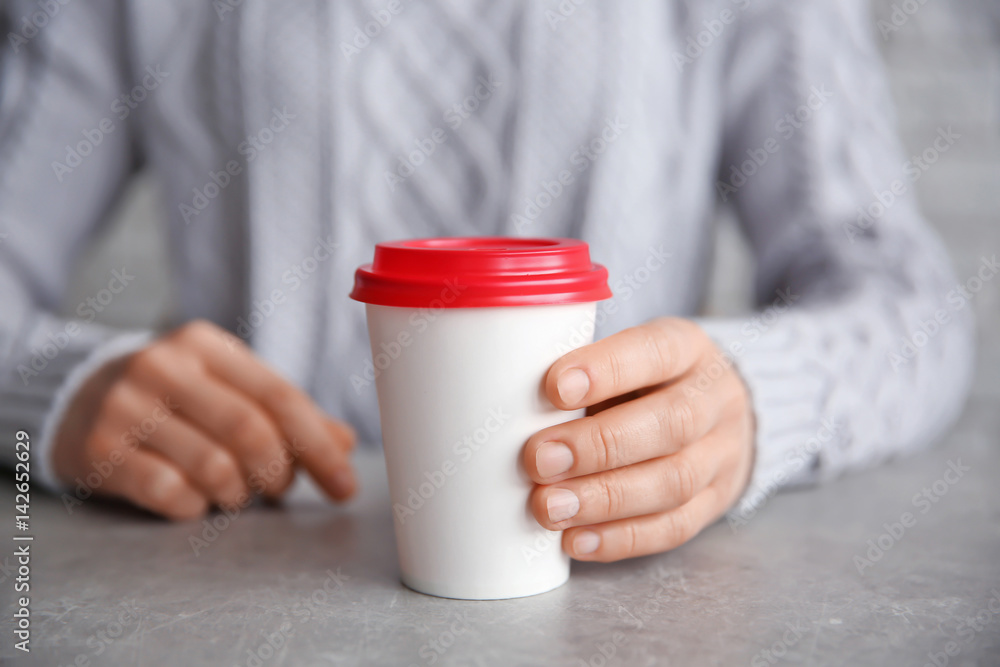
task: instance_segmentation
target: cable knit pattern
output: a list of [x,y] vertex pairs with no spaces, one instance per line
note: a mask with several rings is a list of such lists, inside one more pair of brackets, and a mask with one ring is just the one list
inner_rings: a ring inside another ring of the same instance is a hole
[[[912,196],[897,198],[872,225],[859,224],[858,209],[868,209],[894,180],[908,182],[894,131],[891,103],[869,34],[870,18],[863,3],[779,4],[777,11],[759,11],[746,18],[749,28],[733,48],[750,51],[767,48],[763,41],[784,45],[777,62],[779,84],[771,91],[745,89],[727,109],[727,135],[740,138],[730,142],[722,164],[742,163],[748,152],[764,145],[767,134],[746,132],[745,117],[779,117],[806,102],[818,87],[830,97],[781,149],[791,161],[779,178],[751,178],[734,197],[760,264],[756,291],[764,308],[782,292],[797,300],[796,308],[781,316],[759,340],[748,340],[745,323],[703,322],[724,349],[738,342],[748,347],[738,364],[752,391],[758,418],[758,454],[753,484],[731,517],[747,519],[776,488],[788,482],[807,482],[873,464],[897,452],[926,445],[956,416],[971,377],[973,343],[970,308],[959,310],[914,361],[893,362],[892,354],[902,355],[903,342],[939,311],[953,312],[945,296],[957,285],[940,244],[919,217]],[[730,78],[745,81],[742,69],[752,65],[734,58]],[[783,201],[785,209],[775,216],[775,200]]]
[[[961,407],[972,367],[971,312],[947,298],[957,283],[940,243],[920,217],[894,131],[890,100],[872,41],[873,21],[863,0],[588,2],[562,17],[557,1],[402,2],[389,23],[362,40],[377,3],[248,0],[223,17],[201,0],[96,0],[65,5],[58,19],[18,54],[6,45],[0,102],[0,220],[9,236],[0,247],[3,371],[0,429],[39,431],[34,443],[43,459],[61,408],[96,361],[143,341],[144,332],[118,332],[88,323],[42,375],[25,386],[16,369],[68,321],[51,314],[64,290],[68,267],[141,157],[160,173],[168,204],[178,287],[176,322],[204,316],[246,338],[263,358],[305,388],[332,414],[349,419],[368,443],[380,438],[363,309],[346,298],[355,266],[368,260],[376,241],[420,234],[574,235],[590,241],[595,259],[608,266],[616,298],[599,306],[598,335],[607,335],[659,315],[698,317],[712,254],[713,222],[721,193],[737,213],[757,260],[758,314],[698,321],[735,362],[751,391],[758,424],[757,453],[751,488],[730,516],[746,521],[780,485],[817,481],[925,445],[941,433]],[[62,185],[51,178],[50,160],[105,114],[108,103],[151,63],[171,72],[169,82]],[[180,206],[233,158],[243,171],[191,220]],[[438,127],[447,137],[413,174],[391,187],[385,173]],[[240,142],[267,126],[277,109],[295,116],[252,161],[238,151]],[[455,128],[444,119],[449,108],[473,95],[480,75],[501,85]],[[943,310],[950,318],[910,359],[892,361],[923,323]],[[909,186],[868,225],[857,221],[898,178]],[[252,308],[279,289],[284,299],[272,315],[241,329]],[[306,279],[290,281],[287,274],[320,248],[331,250]],[[733,13],[710,40],[700,34],[725,11]],[[31,3],[6,4],[8,20],[17,21]],[[668,258],[655,272],[646,268],[650,257]],[[751,159],[744,182],[731,179]]]

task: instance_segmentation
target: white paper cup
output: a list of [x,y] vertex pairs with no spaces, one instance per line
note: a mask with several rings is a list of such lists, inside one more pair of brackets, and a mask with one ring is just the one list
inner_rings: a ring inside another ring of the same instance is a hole
[[[533,485],[520,462],[524,445],[531,435],[546,427],[582,416],[583,411],[558,411],[545,396],[542,383],[550,365],[569,350],[592,342],[598,290],[579,293],[589,301],[547,304],[462,307],[461,303],[484,303],[477,295],[477,277],[459,276],[442,279],[440,274],[423,283],[424,305],[399,306],[371,303],[380,299],[367,293],[366,311],[375,368],[383,438],[402,579],[411,589],[442,597],[468,599],[501,599],[540,594],[562,585],[569,577],[569,558],[561,549],[561,533],[544,530],[531,514],[527,501]],[[467,239],[450,241],[494,248],[503,239]],[[534,241],[539,244],[570,244],[578,253],[580,242]],[[606,271],[594,266],[600,280],[606,288]],[[546,294],[535,294],[533,301],[545,301]],[[555,298],[569,301],[564,291]]]

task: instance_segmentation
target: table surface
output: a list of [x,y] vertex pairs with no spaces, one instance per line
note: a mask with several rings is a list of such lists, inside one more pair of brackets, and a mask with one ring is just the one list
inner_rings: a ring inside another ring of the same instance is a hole
[[[323,503],[308,484],[299,483],[283,507],[252,506],[216,535],[202,535],[202,524],[169,524],[117,504],[91,500],[69,514],[58,498],[32,495],[32,652],[27,656],[11,647],[13,606],[11,578],[1,584],[0,662],[7,664],[70,665],[380,665],[769,665],[776,664],[925,665],[933,654],[952,665],[1000,665],[1000,413],[993,398],[972,400],[957,428],[940,447],[820,487],[778,494],[745,526],[735,530],[721,521],[681,548],[665,554],[610,565],[574,563],[570,583],[552,592],[530,598],[483,602],[440,599],[412,592],[399,584],[385,476],[379,454],[358,455],[363,489],[358,499],[344,508]],[[897,539],[883,536],[884,555],[860,573],[855,560],[907,511],[917,520]],[[972,468],[954,482],[934,504],[914,503],[914,496],[943,478],[951,463]],[[13,507],[13,487],[0,484],[0,506]],[[207,538],[196,556],[191,536]],[[10,540],[0,559],[14,551]]]

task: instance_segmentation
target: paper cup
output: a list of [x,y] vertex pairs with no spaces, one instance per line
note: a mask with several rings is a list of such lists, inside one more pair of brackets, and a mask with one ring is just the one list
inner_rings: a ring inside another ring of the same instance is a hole
[[591,263],[586,243],[563,239],[487,239],[428,239],[377,245],[374,263],[358,270],[352,298],[365,302],[377,385],[383,439],[402,579],[411,589],[436,596],[466,599],[499,599],[534,595],[561,586],[569,576],[569,559],[561,549],[561,533],[544,530],[529,512],[528,500],[532,485],[520,461],[526,439],[543,428],[582,416],[582,411],[558,411],[545,396],[542,383],[549,366],[566,352],[592,341],[597,300],[610,297],[605,269]]

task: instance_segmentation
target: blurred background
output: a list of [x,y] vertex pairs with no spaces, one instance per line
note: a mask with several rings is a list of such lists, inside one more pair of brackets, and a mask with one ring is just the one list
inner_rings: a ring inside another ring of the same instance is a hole
[[[908,0],[920,6],[900,27],[892,24],[893,11],[901,7],[902,0],[872,0],[872,28],[886,63],[906,157],[919,154],[931,144],[939,128],[951,126],[962,138],[915,183],[926,216],[939,231],[950,250],[959,279],[964,282],[975,273],[982,257],[1000,253],[1000,0]],[[172,304],[161,209],[155,183],[149,175],[139,175],[125,196],[105,234],[95,243],[78,267],[78,277],[66,302],[67,310],[107,284],[106,266],[124,264],[137,275],[136,282],[102,313],[102,321],[120,325],[155,325]],[[750,309],[752,265],[739,232],[724,210],[720,212],[716,258],[707,311],[711,314],[741,312]],[[995,403],[1000,397],[1000,284],[988,283],[973,302],[977,317],[980,344],[979,371],[971,401]]]

